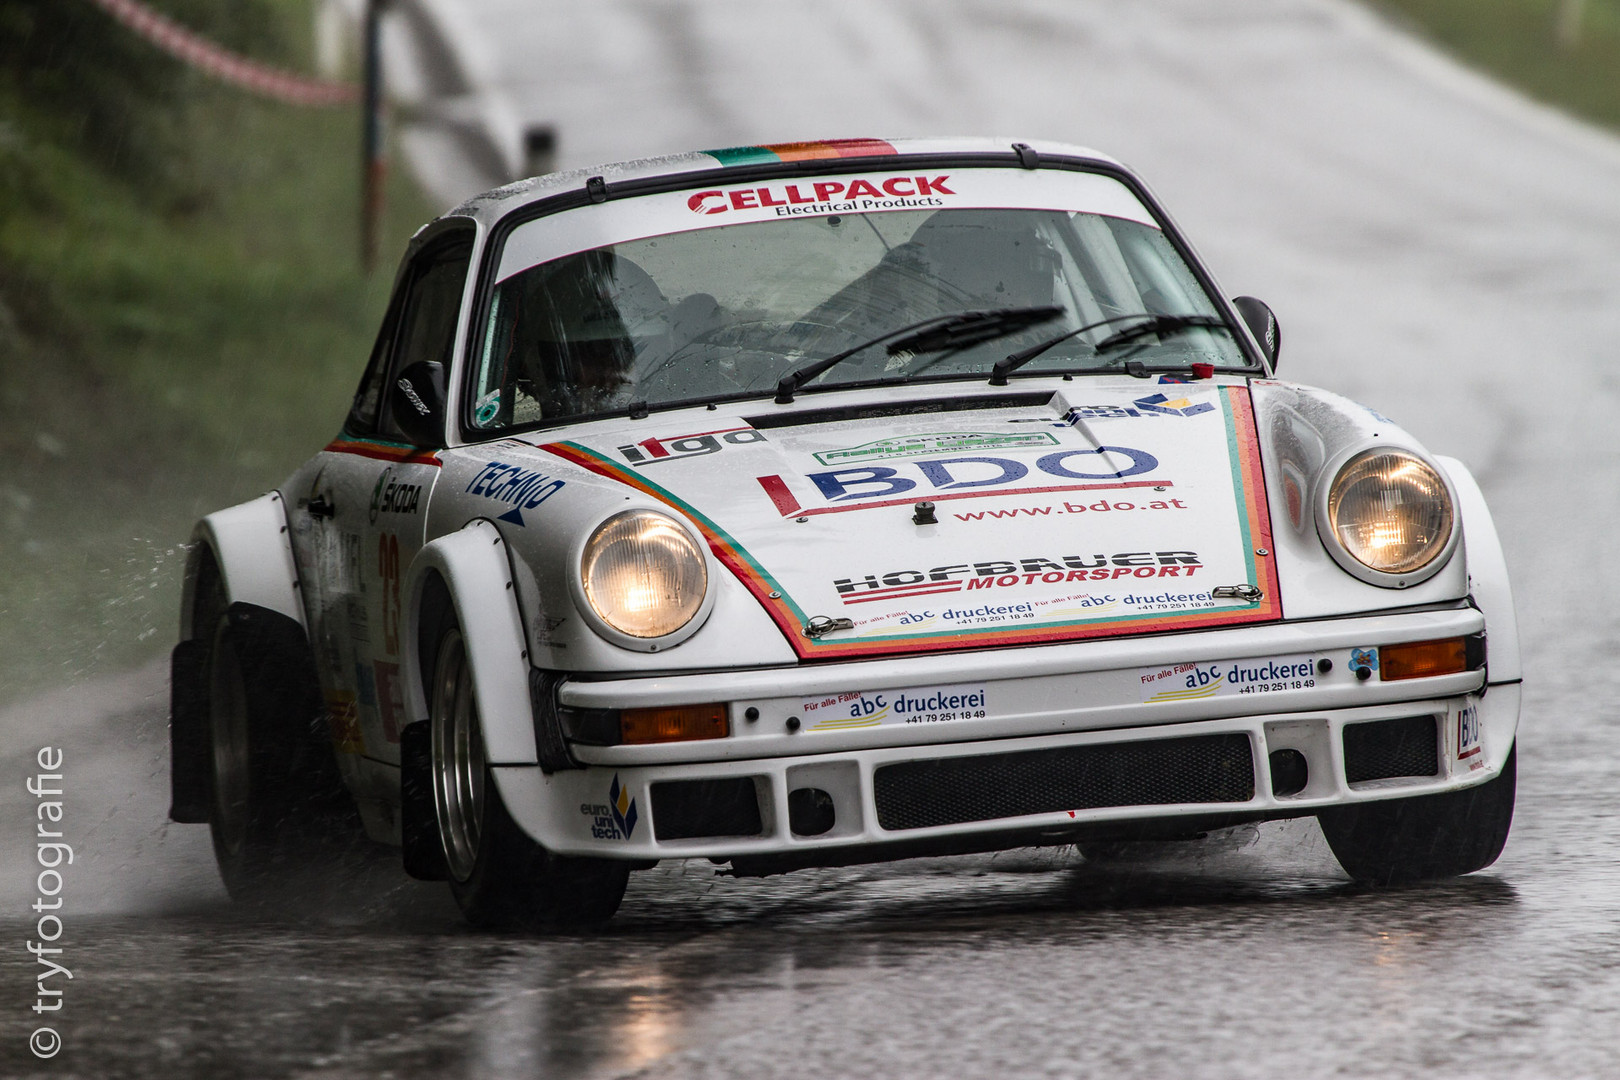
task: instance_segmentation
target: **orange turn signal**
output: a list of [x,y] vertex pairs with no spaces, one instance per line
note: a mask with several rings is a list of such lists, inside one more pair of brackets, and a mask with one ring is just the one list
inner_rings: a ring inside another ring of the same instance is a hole
[[724,704],[696,705],[622,710],[620,714],[620,733],[622,744],[645,744],[720,738],[729,736],[729,722]]
[[1460,637],[1448,639],[1383,646],[1379,648],[1379,665],[1382,681],[1436,676],[1463,672],[1469,669],[1467,639]]

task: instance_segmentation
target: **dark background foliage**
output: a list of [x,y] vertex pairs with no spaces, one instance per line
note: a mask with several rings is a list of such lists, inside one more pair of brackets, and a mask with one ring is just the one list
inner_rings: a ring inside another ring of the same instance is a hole
[[[35,134],[80,151],[100,166],[126,179],[151,184],[175,179],[175,160],[185,145],[180,132],[186,83],[197,76],[86,0],[0,0],[0,80],[15,104],[28,114]],[[286,63],[293,58],[284,20],[266,0],[157,0],[150,6],[225,46],[261,59]]]

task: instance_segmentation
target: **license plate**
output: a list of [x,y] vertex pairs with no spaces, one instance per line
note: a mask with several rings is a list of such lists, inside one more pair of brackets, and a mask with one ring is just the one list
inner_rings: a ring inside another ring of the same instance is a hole
[[1482,752],[1481,735],[1481,726],[1477,708],[1471,705],[1458,710],[1456,717],[1456,735],[1457,759],[1461,761],[1474,757]]

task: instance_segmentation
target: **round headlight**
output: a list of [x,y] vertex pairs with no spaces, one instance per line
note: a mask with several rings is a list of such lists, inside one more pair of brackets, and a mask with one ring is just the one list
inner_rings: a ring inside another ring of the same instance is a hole
[[592,610],[610,627],[630,637],[647,639],[664,637],[679,630],[692,620],[702,607],[707,588],[707,570],[702,551],[685,528],[665,514],[647,510],[631,510],[613,516],[599,526],[585,544],[581,558],[581,585]]
[[1328,525],[1344,551],[1364,566],[1387,575],[1409,574],[1423,569],[1447,549],[1454,523],[1452,502],[1444,480],[1430,465],[1413,455],[1398,451],[1370,450],[1351,459],[1339,471],[1330,489],[1327,504]]

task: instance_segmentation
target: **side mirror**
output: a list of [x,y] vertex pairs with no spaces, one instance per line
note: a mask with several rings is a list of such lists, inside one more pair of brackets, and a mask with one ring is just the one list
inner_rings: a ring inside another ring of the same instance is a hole
[[1252,296],[1240,296],[1233,299],[1232,303],[1266,354],[1275,370],[1280,350],[1280,327],[1274,314],[1267,304]]
[[444,445],[445,375],[443,364],[433,361],[422,361],[410,365],[395,377],[389,391],[390,407],[395,424],[415,446],[436,447]]

